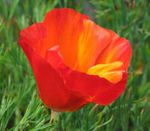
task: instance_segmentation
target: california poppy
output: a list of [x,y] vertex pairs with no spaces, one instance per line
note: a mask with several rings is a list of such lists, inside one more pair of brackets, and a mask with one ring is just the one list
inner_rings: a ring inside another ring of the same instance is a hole
[[32,67],[37,84],[39,95],[43,102],[47,107],[52,109],[56,111],[74,111],[89,103],[96,103],[102,105],[108,105],[114,101],[124,92],[127,79],[127,72],[132,52],[129,41],[119,36],[112,31],[101,27],[97,25],[85,15],[79,13],[72,9],[66,8],[62,8],[60,9],[54,9],[46,14],[44,21],[40,23],[36,23],[24,29],[20,32],[20,36],[19,43],[27,57]]

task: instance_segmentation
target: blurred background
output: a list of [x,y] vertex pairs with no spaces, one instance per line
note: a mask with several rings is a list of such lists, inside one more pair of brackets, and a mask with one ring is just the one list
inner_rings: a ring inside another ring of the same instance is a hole
[[[28,130],[37,131],[150,131],[150,1],[148,0],[0,0],[0,131],[30,131]],[[66,7],[73,8],[82,13],[86,14],[98,24],[106,28],[108,28],[116,32],[120,35],[130,40],[133,51],[133,55],[129,72],[129,79],[125,93],[116,101],[112,104],[106,107],[100,106],[95,107],[93,104],[86,106],[80,110],[72,113],[61,113],[55,122],[50,123],[50,111],[42,103],[38,96],[35,80],[32,71],[24,54],[18,44],[19,31],[37,21],[42,21],[46,12],[57,7]]]

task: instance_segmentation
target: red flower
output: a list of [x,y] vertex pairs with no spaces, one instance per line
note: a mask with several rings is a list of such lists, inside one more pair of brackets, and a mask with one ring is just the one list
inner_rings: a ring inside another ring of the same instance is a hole
[[127,79],[127,71],[129,64],[131,56],[132,51],[128,40],[120,37],[112,31],[101,27],[97,25],[86,16],[79,13],[71,9],[65,8],[61,9],[55,9],[47,13],[46,17],[42,23],[36,23],[25,29],[21,31],[20,36],[19,43],[27,57],[32,67],[36,80],[40,97],[46,106],[57,111],[72,111],[76,110],[89,103],[96,103],[102,105],[107,105],[111,103],[115,100],[124,92]]

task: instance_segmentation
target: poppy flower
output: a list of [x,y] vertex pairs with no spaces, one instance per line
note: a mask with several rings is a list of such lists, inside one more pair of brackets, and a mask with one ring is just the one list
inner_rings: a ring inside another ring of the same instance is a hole
[[54,9],[46,14],[44,21],[39,23],[36,23],[24,29],[20,32],[20,36],[19,43],[27,57],[33,70],[34,74],[37,84],[39,95],[44,104],[48,107],[56,111],[74,111],[80,108],[89,103],[94,103],[102,105],[108,105],[114,101],[124,92],[127,79],[127,72],[132,52],[129,41],[119,36],[114,32],[110,30],[104,28],[97,25],[85,15],[79,13],[72,9],[66,8],[62,8],[60,9]]

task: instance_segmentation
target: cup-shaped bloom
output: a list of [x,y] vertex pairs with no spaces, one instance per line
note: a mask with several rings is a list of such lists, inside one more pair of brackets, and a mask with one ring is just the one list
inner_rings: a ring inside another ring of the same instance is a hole
[[101,27],[97,25],[85,15],[79,13],[72,9],[63,8],[61,9],[54,9],[46,14],[44,21],[40,23],[36,23],[24,29],[20,32],[20,36],[19,43],[27,57],[33,70],[34,74],[37,84],[39,95],[43,102],[47,107],[57,111],[74,111],[89,103],[96,103],[102,105],[108,105],[114,101],[124,92],[127,79],[127,72],[130,61],[132,51],[130,45],[129,41],[119,36],[115,32]]

